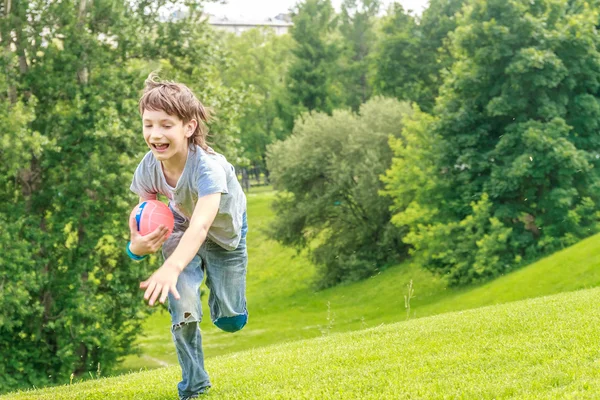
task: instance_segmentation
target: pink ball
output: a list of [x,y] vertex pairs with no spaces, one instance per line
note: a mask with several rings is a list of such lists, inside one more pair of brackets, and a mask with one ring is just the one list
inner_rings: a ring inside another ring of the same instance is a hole
[[169,207],[160,201],[156,200],[147,200],[137,205],[132,211],[130,215],[130,218],[135,220],[138,232],[143,236],[152,232],[162,225],[168,228],[167,237],[171,235],[174,227],[174,217]]

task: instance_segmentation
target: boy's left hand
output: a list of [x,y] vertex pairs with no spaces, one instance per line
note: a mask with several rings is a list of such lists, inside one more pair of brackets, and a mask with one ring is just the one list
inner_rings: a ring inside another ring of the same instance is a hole
[[162,266],[151,275],[149,279],[140,283],[140,289],[146,289],[144,296],[144,300],[149,300],[149,305],[152,307],[160,294],[160,303],[164,303],[170,291],[177,300],[179,300],[180,296],[176,288],[178,277],[181,272],[181,270],[175,266],[166,262]]

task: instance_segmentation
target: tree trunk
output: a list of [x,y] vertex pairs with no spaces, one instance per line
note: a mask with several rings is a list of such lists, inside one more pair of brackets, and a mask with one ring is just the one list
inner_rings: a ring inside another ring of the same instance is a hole
[[[5,72],[7,79],[8,83],[7,94],[10,104],[15,104],[17,100],[17,95],[16,86],[10,78],[10,67],[6,61],[5,66]],[[10,32],[8,29],[4,29],[0,34],[0,41],[3,45],[4,53],[8,61],[11,51],[11,44],[12,42]],[[3,14],[2,18],[8,27],[9,24],[7,23],[10,16],[12,5],[12,0],[4,0]]]
[[[88,83],[89,75],[87,64],[88,59],[86,51],[81,54],[82,66],[77,72],[77,76],[79,84],[85,85]],[[84,23],[85,15],[87,4],[87,0],[80,0],[79,6],[78,17],[78,26],[80,29],[84,29]]]
[[23,33],[20,21],[16,24],[15,31],[15,42],[17,54],[19,62],[19,71],[21,75],[25,75],[28,71],[28,64],[26,56],[25,49],[23,45],[24,41],[23,40]]

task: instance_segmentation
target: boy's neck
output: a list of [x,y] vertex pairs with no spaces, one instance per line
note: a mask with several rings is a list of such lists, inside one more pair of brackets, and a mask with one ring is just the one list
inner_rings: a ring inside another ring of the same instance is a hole
[[170,177],[180,177],[185,167],[187,159],[188,154],[187,147],[185,152],[181,152],[177,153],[167,160],[161,162],[164,173]]

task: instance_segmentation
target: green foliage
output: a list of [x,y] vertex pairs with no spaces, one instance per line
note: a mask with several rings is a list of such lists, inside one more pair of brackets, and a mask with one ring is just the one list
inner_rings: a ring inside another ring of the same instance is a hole
[[336,16],[330,0],[307,0],[299,5],[293,16],[293,26],[291,30],[291,35],[295,42],[292,49],[293,59],[289,68],[286,84],[288,93],[287,98],[284,103],[289,107],[283,109],[288,111],[287,127],[290,131],[294,122],[294,118],[307,111],[318,111],[330,114],[342,101],[336,87],[336,63],[340,54],[339,46],[333,35],[337,22]]
[[0,159],[0,195],[4,200],[0,209],[0,244],[3,254],[0,264],[0,355],[0,390],[69,381],[71,374],[79,376],[98,371],[109,374],[119,359],[135,351],[133,342],[141,330],[141,321],[150,311],[141,299],[139,284],[159,262],[156,256],[143,263],[132,263],[124,252],[128,234],[127,218],[136,198],[128,190],[134,168],[146,149],[141,136],[137,103],[144,80],[152,69],[162,64],[168,78],[191,80],[197,74],[208,79],[193,86],[201,95],[209,97],[208,104],[227,114],[220,122],[219,148],[227,151],[225,144],[236,126],[237,91],[223,88],[216,76],[222,62],[205,25],[191,26],[180,23],[159,21],[159,12],[164,3],[122,3],[82,0],[44,3],[16,2],[7,18],[0,19],[0,89]]
[[280,105],[285,96],[284,91],[284,81],[291,58],[292,38],[288,35],[276,35],[271,29],[252,29],[239,35],[225,35],[224,43],[228,55],[227,59],[230,63],[222,74],[224,84],[228,87],[235,88],[247,92],[247,96],[240,106],[239,130],[240,144],[244,151],[243,161],[237,165],[247,166],[249,164],[266,168],[266,146],[278,139],[283,139],[289,134],[280,115]]
[[449,35],[456,27],[455,15],[460,9],[465,0],[432,0],[419,21],[409,12],[405,11],[400,4],[394,3],[383,20],[379,39],[373,62],[374,75],[372,79],[377,93],[415,102],[425,111],[431,111],[444,75],[453,63],[454,58],[448,51]]
[[416,260],[427,269],[445,276],[450,284],[461,284],[477,282],[498,276],[509,271],[514,260],[510,260],[509,243],[511,229],[506,227],[496,218],[491,215],[491,203],[488,196],[484,194],[479,202],[472,202],[472,212],[459,222],[445,223],[436,223],[429,225],[420,224],[405,237],[405,242],[414,246],[412,250],[417,256]]
[[419,33],[421,65],[423,70],[421,74],[424,84],[424,88],[419,97],[410,99],[417,102],[425,111],[431,111],[437,98],[445,76],[449,73],[454,62],[454,58],[450,50],[452,33],[457,28],[457,13],[461,11],[465,0],[430,0],[428,7],[424,11],[419,22]]
[[[455,251],[460,251],[462,241],[472,241],[469,235],[456,234],[456,229],[475,215],[471,208],[472,201],[489,194],[489,212],[484,213],[489,235],[499,235],[498,249],[487,249],[493,253],[479,262],[476,256],[480,246],[470,258],[454,256],[453,251],[443,252],[441,247],[425,256],[445,259],[435,267],[441,272],[452,271],[454,283],[463,283],[494,275],[525,259],[532,259],[570,244],[597,231],[599,196],[597,114],[599,109],[597,93],[600,86],[600,56],[595,26],[598,19],[597,11],[586,6],[572,8],[569,2],[550,0],[532,3],[497,1],[472,1],[460,18],[453,39],[452,53],[456,61],[443,87],[434,112],[435,118],[420,114],[405,131],[406,143],[393,143],[397,159],[386,175],[386,193],[392,196],[397,214],[393,221],[411,230],[414,249],[434,249],[442,245],[423,241],[443,238],[444,234],[452,235]],[[502,247],[507,247],[506,254],[497,258]]]
[[311,246],[313,261],[322,267],[319,286],[326,287],[344,281],[355,280],[370,276],[386,264],[396,260],[404,254],[404,246],[400,242],[401,233],[390,224],[389,200],[375,195],[382,187],[379,177],[390,165],[391,151],[387,142],[390,135],[398,137],[402,126],[402,117],[411,113],[410,106],[390,99],[376,98],[363,105],[358,115],[345,111],[335,111],[332,116],[320,113],[308,115],[298,122],[291,137],[270,147],[268,163],[275,186],[283,192],[274,205],[278,216],[274,226],[274,237],[286,244],[302,247]]
[[392,220],[396,225],[404,225],[408,226],[431,223],[436,218],[439,211],[434,205],[444,201],[444,191],[450,189],[443,185],[444,181],[431,179],[438,174],[437,163],[438,154],[442,151],[442,138],[431,129],[436,119],[416,108],[414,114],[404,118],[403,125],[402,140],[390,137],[390,145],[394,154],[390,168],[382,178],[386,188],[379,193],[383,195],[389,195],[393,200],[393,207],[396,212]]
[[341,9],[339,29],[341,34],[342,52],[340,59],[340,75],[339,79],[345,95],[345,105],[351,107],[353,111],[358,111],[361,104],[365,103],[372,95],[371,78],[371,67],[374,47],[376,42],[375,22],[381,6],[381,0],[344,0]]
[[243,157],[240,137],[242,127],[240,123],[243,113],[242,105],[250,99],[244,87],[226,85],[223,69],[233,63],[221,43],[220,33],[210,29],[201,8],[197,5],[185,3],[189,6],[185,17],[178,20],[156,25],[156,41],[153,52],[158,53],[153,60],[160,57],[159,65],[163,77],[186,84],[198,97],[201,102],[215,112],[216,120],[211,124],[208,143],[218,151],[223,154],[234,164],[241,164]]
[[375,67],[374,85],[377,93],[395,97],[401,100],[417,100],[425,89],[426,84],[422,75],[423,68],[418,30],[418,26],[414,16],[406,12],[400,4],[394,3],[384,20],[382,25],[380,38],[374,58]]

